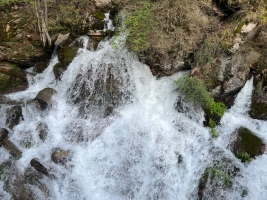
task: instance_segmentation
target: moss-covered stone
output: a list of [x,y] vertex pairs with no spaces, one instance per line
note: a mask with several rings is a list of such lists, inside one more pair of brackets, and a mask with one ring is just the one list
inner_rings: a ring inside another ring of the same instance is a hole
[[105,16],[104,13],[96,11],[92,13],[94,17],[98,18],[96,19],[104,20]]
[[253,158],[258,155],[260,155],[265,152],[264,151],[262,147],[264,147],[262,140],[251,131],[248,129],[244,127],[242,127],[238,129],[234,134],[237,134],[237,139],[231,144],[233,153],[235,154],[237,158],[241,159],[242,162],[249,162],[251,157],[252,158]]
[[253,98],[250,111],[249,113],[252,118],[257,119],[263,119],[261,120],[267,119],[267,103],[265,102],[257,102],[257,100]]
[[78,48],[79,47],[73,46],[65,46],[67,47],[63,47],[59,50],[58,54],[58,58],[61,64],[65,67],[67,67],[72,61],[77,54]]

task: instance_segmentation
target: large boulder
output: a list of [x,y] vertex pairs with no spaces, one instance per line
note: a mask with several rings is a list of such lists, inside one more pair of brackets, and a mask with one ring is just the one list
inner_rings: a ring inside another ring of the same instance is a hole
[[48,106],[49,105],[51,104],[52,97],[56,92],[57,91],[52,88],[46,88],[42,90],[41,90],[37,95],[35,98],[39,103],[41,107],[41,110],[45,110]]

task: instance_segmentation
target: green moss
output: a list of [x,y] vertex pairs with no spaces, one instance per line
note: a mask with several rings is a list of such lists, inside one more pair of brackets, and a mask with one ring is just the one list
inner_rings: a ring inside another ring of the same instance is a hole
[[94,17],[98,18],[96,19],[104,20],[105,16],[104,13],[96,11],[92,13]]
[[238,130],[238,134],[240,138],[240,140],[241,148],[252,157],[255,157],[258,153],[262,144],[262,140],[258,137],[253,134],[249,129],[243,127]]
[[65,67],[69,65],[77,54],[78,48],[79,47],[71,46],[66,46],[68,47],[64,47],[59,50],[58,56],[59,60]]

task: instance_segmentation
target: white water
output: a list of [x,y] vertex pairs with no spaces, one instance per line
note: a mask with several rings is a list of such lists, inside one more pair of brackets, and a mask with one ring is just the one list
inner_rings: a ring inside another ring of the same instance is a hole
[[[26,91],[9,95],[10,98],[25,102],[23,112],[24,120],[14,130],[10,135],[10,139],[23,150],[23,157],[17,161],[21,174],[29,165],[31,159],[38,158],[50,171],[57,179],[43,178],[49,190],[49,199],[77,199],[100,200],[112,199],[116,200],[125,199],[198,199],[198,185],[202,175],[207,167],[213,166],[213,162],[220,161],[226,157],[231,160],[241,169],[239,174],[233,179],[233,189],[222,189],[218,199],[241,199],[241,193],[244,188],[249,192],[245,199],[266,199],[267,193],[267,155],[258,156],[250,165],[244,165],[229,151],[228,146],[231,141],[231,133],[240,126],[248,127],[267,143],[267,123],[249,118],[247,112],[253,87],[251,79],[238,95],[234,106],[224,116],[218,129],[221,133],[218,139],[212,139],[209,128],[204,128],[200,121],[204,121],[203,112],[178,113],[174,108],[178,97],[177,87],[173,82],[183,74],[177,74],[159,79],[153,77],[148,67],[140,62],[132,55],[125,50],[114,51],[108,42],[102,42],[96,52],[89,51],[85,48],[79,50],[78,55],[69,66],[60,81],[55,80],[52,70],[53,65],[58,62],[57,57],[52,58],[48,68],[41,74],[34,77],[29,77],[30,87]],[[27,105],[27,101],[34,98],[38,92],[47,87],[52,87],[58,92],[53,98],[52,108],[41,113]],[[52,150],[56,148],[71,151],[72,158],[65,167],[51,161]],[[37,128],[41,121],[48,126],[48,135],[44,143],[39,137]],[[104,118],[105,107],[111,104],[115,107],[113,113]],[[0,162],[7,160],[7,152],[1,148]],[[35,199],[48,199],[41,194],[37,190]],[[117,93],[109,93],[109,85],[113,85]],[[0,125],[4,125],[4,116],[0,116]],[[25,147],[30,141],[31,147]]]

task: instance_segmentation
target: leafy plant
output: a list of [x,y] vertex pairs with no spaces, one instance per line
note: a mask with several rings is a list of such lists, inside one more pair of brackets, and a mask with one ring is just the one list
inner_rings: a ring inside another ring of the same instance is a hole
[[246,152],[241,152],[237,151],[236,154],[237,158],[241,160],[241,162],[245,163],[249,163],[252,162],[253,158],[251,158],[251,156]]
[[213,99],[210,93],[208,92],[206,87],[204,83],[199,79],[195,77],[188,77],[184,76],[180,78],[176,81],[176,83],[179,87],[179,91],[184,95],[185,95],[186,100],[196,105],[199,105],[204,108],[208,108],[209,106],[213,101]]

